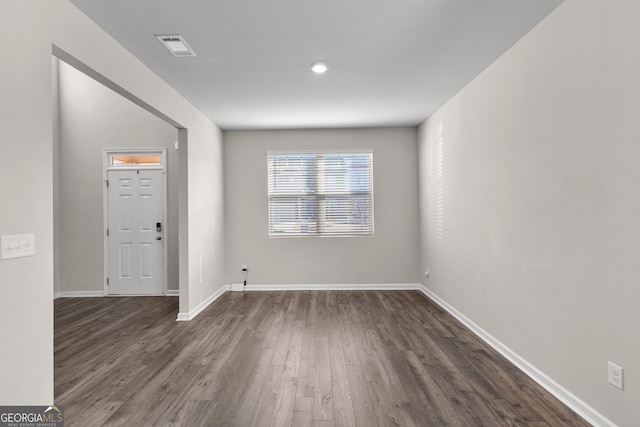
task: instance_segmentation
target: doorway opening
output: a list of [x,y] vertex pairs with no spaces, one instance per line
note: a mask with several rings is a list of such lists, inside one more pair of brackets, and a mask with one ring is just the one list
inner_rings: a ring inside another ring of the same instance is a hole
[[[164,277],[160,288],[135,294],[181,296],[180,286],[185,283],[186,271],[183,267],[188,260],[187,239],[180,239],[178,235],[186,233],[188,219],[186,214],[187,170],[186,156],[188,145],[187,129],[54,46],[52,65],[53,108],[54,230],[54,297],[98,297],[117,294],[106,287],[105,238],[106,234],[104,200],[106,166],[105,149],[117,150],[109,161],[109,167],[123,171],[128,167],[134,167],[142,173],[153,173],[149,168],[163,170],[166,211],[163,218],[154,221],[154,234],[157,223],[161,221]],[[152,248],[145,245],[144,250]]]

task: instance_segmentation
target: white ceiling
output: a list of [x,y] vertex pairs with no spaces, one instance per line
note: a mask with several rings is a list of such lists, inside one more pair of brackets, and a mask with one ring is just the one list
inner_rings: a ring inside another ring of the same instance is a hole
[[[391,126],[415,126],[435,111],[553,10],[563,0],[173,0],[70,0],[80,9],[223,129],[268,129]],[[174,58],[154,37],[160,34],[181,34],[197,54],[195,58]],[[308,69],[311,63],[320,60],[328,62],[331,69],[323,75],[315,75]]]

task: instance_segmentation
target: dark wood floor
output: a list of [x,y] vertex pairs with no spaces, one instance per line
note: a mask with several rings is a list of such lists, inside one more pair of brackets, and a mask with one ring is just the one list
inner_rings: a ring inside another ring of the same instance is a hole
[[132,426],[151,425],[210,426],[468,426],[472,425],[581,426],[589,425],[519,371],[418,291],[328,291],[324,292],[261,292],[227,293],[191,322],[175,322],[179,302],[176,297],[64,299],[55,300],[55,403],[64,406],[66,425],[89,426],[112,425]]

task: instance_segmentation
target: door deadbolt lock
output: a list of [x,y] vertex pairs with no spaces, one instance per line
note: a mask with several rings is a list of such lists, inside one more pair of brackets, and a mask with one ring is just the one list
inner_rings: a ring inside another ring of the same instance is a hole
[[156,230],[157,232],[161,232],[162,230],[162,223],[158,222],[157,224],[156,222]]

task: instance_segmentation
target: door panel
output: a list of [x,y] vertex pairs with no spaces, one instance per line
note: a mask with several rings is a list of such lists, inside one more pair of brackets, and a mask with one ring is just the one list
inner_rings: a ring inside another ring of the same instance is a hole
[[154,263],[152,259],[152,248],[151,244],[147,243],[142,243],[140,246],[140,259],[141,261],[140,276],[144,278],[152,278],[152,266]]
[[155,219],[153,210],[153,196],[149,194],[141,194],[139,201],[139,216],[140,232],[149,232],[153,231],[154,219]]
[[[108,259],[109,295],[139,295],[164,293],[164,206],[164,182],[161,170],[114,170],[107,173],[110,184],[108,192],[108,226],[109,230],[108,245]],[[156,230],[158,222],[162,225],[160,231]]]
[[119,273],[118,277],[123,278],[131,278],[132,275],[131,270],[131,261],[132,257],[131,252],[131,243],[120,243]]

